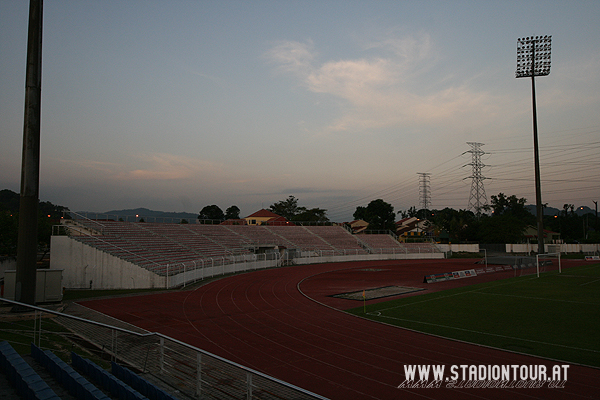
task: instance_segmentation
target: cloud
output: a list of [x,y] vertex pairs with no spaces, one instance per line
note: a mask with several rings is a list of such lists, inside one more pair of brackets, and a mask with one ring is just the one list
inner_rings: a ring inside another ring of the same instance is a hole
[[[398,38],[393,36],[367,42],[362,46],[363,52],[375,55],[353,59],[319,62],[312,42],[281,42],[267,52],[267,56],[277,69],[295,75],[310,92],[331,95],[343,100],[345,104],[341,116],[324,128],[322,134],[348,131],[370,132],[374,130],[398,125],[409,126],[415,124],[436,125],[443,121],[450,122],[460,122],[463,115],[482,115],[482,111],[494,113],[498,108],[494,104],[503,101],[485,92],[475,92],[462,82],[451,84],[437,71],[433,73],[437,60],[431,38],[426,34]],[[434,91],[428,88],[442,86]]]
[[346,99],[354,103],[361,103],[364,94],[372,93],[372,91],[383,86],[393,84],[396,80],[393,66],[391,66],[389,61],[384,59],[379,59],[371,60],[361,59],[359,60],[350,60],[326,63],[319,68],[313,71],[306,77],[306,82],[310,90],[317,93],[330,93]]
[[119,172],[114,176],[119,180],[181,180],[190,179],[197,176],[201,173],[209,171],[215,172],[220,170],[221,166],[212,162],[184,156],[162,153],[155,153],[147,155],[143,155],[139,157],[138,162],[145,164],[145,168],[132,169],[124,172]]
[[282,41],[271,48],[266,54],[267,59],[277,66],[278,70],[296,74],[300,76],[307,76],[313,68],[313,63],[316,55],[314,52],[312,41],[305,43],[290,41]]

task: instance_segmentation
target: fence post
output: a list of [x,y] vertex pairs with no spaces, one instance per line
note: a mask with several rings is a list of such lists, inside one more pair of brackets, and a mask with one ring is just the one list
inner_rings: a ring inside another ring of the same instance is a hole
[[160,337],[159,344],[159,365],[160,371],[164,373],[165,372],[164,363],[164,338],[162,337]]
[[112,353],[111,360],[115,361],[116,363],[117,359],[117,354],[118,348],[117,343],[118,339],[117,334],[118,336],[118,332],[116,329],[112,329],[111,332],[111,339]]
[[197,361],[196,359],[197,364],[197,368],[196,387],[196,396],[200,397],[202,389],[202,360],[202,356],[200,352],[196,352],[197,356]]
[[247,393],[246,397],[248,400],[252,400],[252,375],[250,372],[246,372],[247,380]]

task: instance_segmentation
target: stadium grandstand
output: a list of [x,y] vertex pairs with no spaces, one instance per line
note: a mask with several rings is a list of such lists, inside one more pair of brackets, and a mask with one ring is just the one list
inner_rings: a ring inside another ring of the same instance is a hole
[[236,220],[237,224],[189,224],[137,222],[126,222],[107,219],[93,220],[74,214],[74,219],[63,219],[62,224],[55,229],[52,238],[52,255],[50,268],[63,270],[63,285],[67,288],[118,289],[179,287],[206,277],[252,269],[275,267],[286,265],[344,261],[419,258],[442,258],[444,253],[431,243],[408,244],[399,242],[392,234],[353,234],[344,225],[314,226],[288,222],[275,215],[259,224],[252,224],[256,219],[256,212],[251,219]]

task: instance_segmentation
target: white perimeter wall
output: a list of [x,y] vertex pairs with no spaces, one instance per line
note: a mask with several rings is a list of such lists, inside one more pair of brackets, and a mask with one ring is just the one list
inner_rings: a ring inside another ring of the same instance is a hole
[[479,253],[479,244],[436,244],[437,247],[442,251],[446,253],[450,251],[453,252],[462,252]]
[[[552,253],[558,252],[562,253],[591,253],[600,251],[600,244],[545,244],[545,253]],[[526,253],[537,252],[538,244],[525,243],[527,244],[506,244],[506,252],[511,253]]]
[[360,254],[356,255],[330,256],[317,256],[298,258],[294,258],[294,263],[299,265],[320,263],[339,262],[361,261],[384,260],[416,259],[441,259],[445,257],[444,253],[402,253],[400,254]]
[[157,275],[147,270],[70,238],[69,236],[51,236],[51,252],[50,269],[63,269],[63,286],[67,288],[118,289],[143,288],[152,288],[165,287],[165,278]]

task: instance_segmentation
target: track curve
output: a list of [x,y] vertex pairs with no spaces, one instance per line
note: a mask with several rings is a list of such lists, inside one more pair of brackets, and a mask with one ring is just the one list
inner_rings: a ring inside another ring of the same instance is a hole
[[[600,369],[571,365],[565,389],[448,389],[398,389],[403,380],[405,364],[467,365],[553,365],[558,363],[542,359],[436,337],[366,320],[338,311],[358,305],[355,301],[338,299],[329,296],[337,293],[391,285],[423,287],[422,279],[425,274],[458,270],[466,261],[414,260],[341,263],[297,266],[250,272],[215,281],[190,291],[81,302],[86,306],[151,331],[157,331],[332,399],[515,399],[597,399],[600,392]],[[499,273],[465,280],[435,284],[434,290],[475,283],[479,281],[505,278],[507,274]]]

